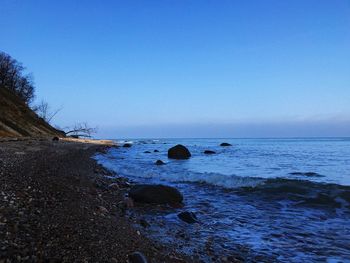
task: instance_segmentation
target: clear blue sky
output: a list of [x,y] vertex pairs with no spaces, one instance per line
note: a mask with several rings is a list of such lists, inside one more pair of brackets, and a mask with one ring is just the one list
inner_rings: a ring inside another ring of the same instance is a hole
[[303,136],[350,136],[350,0],[315,0],[197,1],[177,0],[169,1],[47,1],[0,0],[0,50],[5,51],[21,62],[34,74],[38,99],[45,99],[55,108],[64,107],[54,122],[63,127],[78,121],[86,121],[93,126],[99,126],[99,137],[228,137]]

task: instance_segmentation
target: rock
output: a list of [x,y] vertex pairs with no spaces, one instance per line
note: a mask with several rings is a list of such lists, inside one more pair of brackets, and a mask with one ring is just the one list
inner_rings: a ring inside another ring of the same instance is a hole
[[124,201],[126,208],[133,208],[134,207],[134,203],[132,198],[126,197],[124,200]]
[[206,150],[205,149],[204,154],[214,154],[217,152],[210,150]]
[[178,217],[183,221],[187,223],[192,224],[198,222],[196,215],[192,212],[184,211],[186,212],[182,212],[178,214]]
[[229,146],[233,146],[231,144],[224,142],[226,143],[221,143],[220,146],[226,147]]
[[126,143],[122,146],[126,148],[130,148],[132,145],[133,144],[127,143]]
[[325,177],[315,172],[293,172],[289,174],[294,175],[301,176],[314,177]]
[[98,211],[102,214],[104,214],[108,213],[108,211],[105,207],[101,206],[99,206],[97,207]]
[[143,153],[152,153],[150,151],[146,151]]
[[175,188],[169,186],[161,185],[141,184],[133,186],[129,192],[129,197],[133,199],[136,202],[144,203],[163,204],[167,204],[180,203],[183,201],[183,197],[181,193]]
[[140,252],[134,252],[128,256],[128,262],[131,263],[147,263],[147,260],[145,256]]
[[59,141],[59,137],[56,136],[52,138],[52,141],[56,141],[55,142]]
[[173,147],[168,150],[168,158],[175,159],[187,159],[191,157],[191,153],[189,151],[185,146],[179,144]]
[[165,164],[162,160],[158,160],[154,163],[157,165],[165,165]]
[[159,150],[154,150],[154,152],[159,152]]
[[140,219],[140,225],[145,228],[149,227],[151,225],[144,219]]
[[109,185],[108,188],[112,190],[119,190],[120,188],[118,184],[119,183],[113,183]]

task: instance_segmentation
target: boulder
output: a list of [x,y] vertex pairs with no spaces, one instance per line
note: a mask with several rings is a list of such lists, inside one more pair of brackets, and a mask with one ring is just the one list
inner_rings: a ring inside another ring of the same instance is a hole
[[219,145],[223,147],[232,146],[231,144],[224,142],[225,143],[222,143]]
[[128,262],[131,263],[146,263],[148,262],[145,256],[140,252],[134,252],[128,256]]
[[184,211],[186,212],[182,212],[178,214],[178,217],[183,221],[187,223],[192,224],[198,222],[196,215],[192,212]]
[[214,154],[217,152],[210,150],[206,150],[205,149],[204,154]]
[[185,146],[179,144],[173,147],[168,150],[168,158],[175,159],[187,159],[191,157],[191,153],[190,152]]
[[157,165],[165,165],[165,164],[162,160],[158,160],[154,163]]
[[132,145],[133,144],[127,143],[126,143],[122,146],[126,148],[130,148]]
[[52,138],[52,141],[56,142],[59,141],[59,137],[56,136]]
[[140,184],[141,185],[136,185],[131,188],[129,192],[129,197],[133,199],[136,202],[144,203],[159,204],[167,204],[180,203],[183,201],[183,197],[181,193],[175,188],[168,186],[162,185]]

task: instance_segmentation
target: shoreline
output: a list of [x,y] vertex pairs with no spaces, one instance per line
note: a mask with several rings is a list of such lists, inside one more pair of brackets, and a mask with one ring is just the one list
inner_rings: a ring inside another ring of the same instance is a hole
[[140,252],[146,256],[148,262],[187,262],[184,256],[180,255],[172,248],[153,242],[143,235],[132,225],[139,224],[134,218],[126,217],[123,209],[124,195],[128,190],[128,185],[123,178],[111,179],[105,176],[112,173],[100,165],[91,157],[98,152],[103,152],[114,145],[107,141],[99,141],[61,140],[57,142],[53,142],[49,139],[18,138],[20,139],[0,140],[0,235],[4,238],[0,239],[0,263],[10,259],[14,262],[73,262],[127,262],[128,256],[134,252]]

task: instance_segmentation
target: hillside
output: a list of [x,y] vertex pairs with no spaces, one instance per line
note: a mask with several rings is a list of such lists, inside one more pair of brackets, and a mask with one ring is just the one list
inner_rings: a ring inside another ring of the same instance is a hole
[[20,137],[27,136],[31,137],[54,136],[64,136],[64,133],[54,128],[36,115],[27,105],[20,100],[8,90],[0,87],[0,137]]

